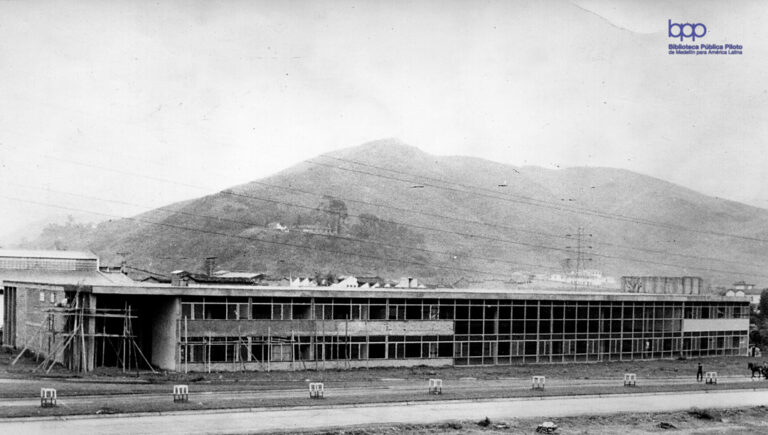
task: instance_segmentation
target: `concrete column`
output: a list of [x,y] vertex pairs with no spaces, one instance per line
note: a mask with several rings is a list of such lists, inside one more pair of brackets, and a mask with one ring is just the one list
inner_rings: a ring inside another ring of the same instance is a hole
[[[95,346],[96,320],[95,316],[87,316],[84,320],[85,334],[85,361],[83,362],[86,373],[94,370],[95,362]],[[86,310],[94,314],[97,307],[97,299],[95,295],[91,294],[87,294],[83,301],[87,301]]]
[[151,324],[151,355],[150,359],[153,364],[163,369],[172,370],[177,370],[175,357],[179,336],[175,327],[176,321],[181,315],[181,307],[180,298],[176,297],[151,297],[151,303],[148,301],[154,308],[152,313]]

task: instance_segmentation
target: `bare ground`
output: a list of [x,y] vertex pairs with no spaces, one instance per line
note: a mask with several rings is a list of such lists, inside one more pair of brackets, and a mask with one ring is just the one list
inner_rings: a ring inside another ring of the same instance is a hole
[[[322,405],[359,403],[490,398],[592,394],[645,393],[710,389],[768,388],[768,382],[764,381],[725,385],[681,384],[641,385],[627,390],[619,383],[625,372],[637,373],[639,379],[694,379],[697,360],[635,361],[562,365],[534,365],[503,367],[472,367],[368,369],[317,371],[271,372],[179,373],[123,373],[117,369],[100,369],[86,376],[77,375],[57,367],[49,375],[35,370],[37,364],[34,357],[25,356],[14,366],[9,365],[15,355],[3,349],[0,353],[0,381],[17,379],[24,382],[5,382],[0,389],[0,398],[37,398],[42,386],[57,388],[63,403],[69,397],[89,395],[104,395],[106,399],[88,403],[72,403],[55,408],[42,409],[37,406],[0,407],[0,417],[44,416],[209,409],[288,406],[311,406],[318,403],[307,398],[232,398],[213,400],[194,394],[200,392],[242,391],[266,389],[305,390],[307,380],[325,382],[330,389]],[[504,390],[452,390],[448,388],[441,397],[396,390],[385,395],[371,394],[367,396],[334,396],[333,389],[343,387],[362,388],[366,385],[384,384],[383,380],[399,379],[402,383],[423,382],[426,386],[426,378],[441,377],[447,385],[460,379],[496,380],[507,378],[529,379],[533,374],[546,376],[550,379],[576,379],[580,380],[617,379],[616,386],[587,386],[549,388],[543,392],[523,388]],[[144,393],[169,394],[171,384],[189,383],[191,395],[189,404],[176,404],[170,401],[150,401],[139,399],[116,404],[105,396]],[[701,358],[705,371],[716,371],[722,376],[748,376],[747,363],[756,360],[743,357]]]
[[638,378],[695,377],[698,362],[702,363],[704,371],[716,371],[721,376],[742,376],[751,374],[747,368],[748,362],[762,364],[763,360],[738,356],[702,358],[686,360],[635,360],[631,361],[559,364],[532,364],[512,366],[460,367],[446,367],[436,368],[423,366],[410,368],[361,368],[345,370],[322,370],[322,364],[306,363],[305,367],[297,363],[297,371],[268,372],[264,371],[206,373],[202,372],[181,373],[165,372],[154,374],[146,369],[138,373],[134,372],[122,373],[118,368],[101,368],[85,376],[70,372],[57,365],[49,374],[36,369],[37,364],[34,356],[25,356],[15,365],[11,366],[10,362],[17,355],[3,348],[0,352],[0,377],[19,377],[28,379],[45,378],[83,378],[92,381],[149,383],[196,382],[228,383],[241,382],[304,382],[308,377],[318,381],[337,382],[348,382],[378,380],[384,378],[411,379],[425,379],[431,377],[453,380],[469,377],[487,380],[512,377],[525,378],[536,375],[565,379],[592,379],[621,378],[624,373],[636,373]]
[[[665,433],[678,434],[768,434],[768,407],[763,406],[749,409],[695,410],[667,413],[633,413],[593,416],[566,417],[552,420],[559,427],[555,433],[560,435],[577,434],[591,434],[596,435]],[[513,419],[504,421],[483,420],[455,422],[430,425],[390,425],[370,426],[314,432],[300,432],[304,434],[339,435],[442,434],[533,434],[542,419]]]

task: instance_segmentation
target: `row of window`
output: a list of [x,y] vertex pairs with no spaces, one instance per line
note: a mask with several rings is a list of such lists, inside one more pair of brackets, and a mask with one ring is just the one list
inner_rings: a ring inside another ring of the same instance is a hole
[[504,341],[468,342],[458,341],[454,343],[441,337],[369,337],[368,341],[350,340],[343,337],[319,337],[313,345],[311,337],[266,337],[262,336],[242,338],[232,337],[192,337],[180,345],[181,361],[189,363],[317,361],[336,360],[454,358],[458,364],[494,364],[514,362],[526,357],[527,361],[554,362],[570,360],[607,359],[642,359],[672,357],[682,355],[733,355],[743,353],[747,345],[746,337],[741,335],[676,338],[583,340]]
[[45,270],[68,271],[78,271],[97,270],[98,264],[96,260],[80,259],[49,259],[27,258],[9,258],[5,257],[0,259],[0,269],[29,270]]
[[457,300],[428,300],[408,301],[401,299],[345,299],[334,300],[318,298],[313,306],[309,298],[191,298],[182,300],[182,316],[195,320],[215,319],[220,320],[244,320],[248,319],[277,320],[323,319],[330,320],[461,320],[465,319],[480,320],[500,320],[551,319],[555,321],[582,320],[604,321],[613,320],[678,320],[684,318],[739,318],[749,316],[747,305],[726,304],[630,302],[592,302],[570,303],[543,301],[489,301],[485,304],[475,305],[475,301]]
[[549,355],[470,357],[453,358],[454,366],[508,365],[513,365],[539,363],[561,363],[615,361],[628,361],[658,359],[674,359],[682,355],[688,358],[715,356],[733,356],[744,355],[746,350],[731,348],[724,349],[693,350],[682,352],[663,351],[636,353],[609,353],[591,354]]
[[456,320],[455,325],[456,334],[500,334],[519,333],[530,334],[571,333],[597,333],[601,334],[618,333],[651,332],[680,332],[683,321],[679,319],[591,320],[556,320],[544,318],[537,320],[525,320],[506,321],[497,320],[473,321]]
[[[680,332],[662,332],[644,331],[646,332],[624,333],[581,333],[577,334],[573,333],[567,334],[506,334],[459,334],[454,336],[456,341],[498,341],[521,340],[529,340],[533,341],[544,340],[581,339],[631,339],[635,338],[639,339],[644,338],[680,338]],[[711,332],[703,332],[700,334],[716,335],[731,335],[729,331],[715,331]]]

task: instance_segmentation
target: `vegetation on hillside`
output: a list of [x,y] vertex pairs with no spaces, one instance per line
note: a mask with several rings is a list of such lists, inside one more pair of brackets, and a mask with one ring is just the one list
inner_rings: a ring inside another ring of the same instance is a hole
[[433,277],[433,282],[451,282],[460,278],[500,280],[516,271],[547,274],[563,272],[563,266],[576,257],[572,235],[581,226],[589,236],[583,256],[592,260],[587,267],[601,270],[607,275],[703,276],[714,286],[745,280],[761,282],[768,264],[760,241],[768,238],[768,211],[703,195],[670,183],[616,168],[577,168],[556,170],[528,167],[515,167],[474,158],[432,156],[395,141],[378,141],[312,159],[268,178],[189,201],[171,205],[128,219],[103,223],[95,227],[73,223],[50,226],[34,245],[40,248],[92,249],[108,264],[120,261],[122,252],[130,265],[164,273],[179,268],[199,271],[206,256],[217,256],[220,267],[232,270],[257,270],[276,275],[311,275],[322,272],[400,276]]

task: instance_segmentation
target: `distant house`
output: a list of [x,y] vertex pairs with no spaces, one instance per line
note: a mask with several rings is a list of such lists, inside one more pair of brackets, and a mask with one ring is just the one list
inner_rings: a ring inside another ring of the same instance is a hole
[[344,288],[359,288],[358,279],[353,276],[347,276],[345,277],[340,277],[340,281],[329,286],[331,288],[337,289]]
[[260,285],[265,275],[261,273],[236,273],[224,271],[221,275],[211,274],[212,275],[193,273],[183,270],[171,271],[171,285],[176,286],[202,286],[214,284],[249,285]]
[[384,279],[378,276],[372,277],[357,277],[358,284],[360,288],[378,288],[383,287],[386,282]]
[[319,285],[314,278],[300,277],[294,278],[290,278],[290,287],[316,287]]
[[268,229],[276,231],[285,232],[285,233],[289,232],[289,228],[287,226],[283,225],[279,222],[271,222],[266,225]]
[[44,272],[99,272],[99,258],[90,251],[63,251],[4,249],[0,249],[0,327],[4,320],[4,299],[3,279],[15,279],[21,276],[30,276]]
[[750,299],[750,303],[755,306],[757,306],[760,304],[761,296],[763,290],[761,289],[751,288],[753,289],[747,290],[742,292],[744,296],[748,297]]
[[750,284],[743,281],[738,281],[731,286],[733,287],[722,293],[726,296],[745,296],[749,298],[752,305],[755,306],[759,305],[761,297],[762,289],[757,289],[755,284]]
[[212,276],[225,279],[229,278],[244,279],[254,281],[254,282],[263,280],[265,278],[265,274],[261,273],[249,272],[232,272],[224,270],[213,272]]
[[740,281],[735,283],[734,282],[732,289],[734,290],[738,290],[747,291],[752,290],[755,288],[755,284],[749,284],[744,281]]
[[140,282],[148,283],[165,284],[169,284],[172,282],[171,278],[162,277],[158,276],[148,276],[140,280]]
[[549,278],[550,281],[564,283],[571,285],[575,285],[583,287],[602,287],[617,288],[617,282],[614,277],[604,276],[600,270],[588,269],[577,272],[568,272],[564,274],[552,274]]
[[420,284],[416,278],[404,277],[393,287],[398,288],[426,288],[426,286]]

